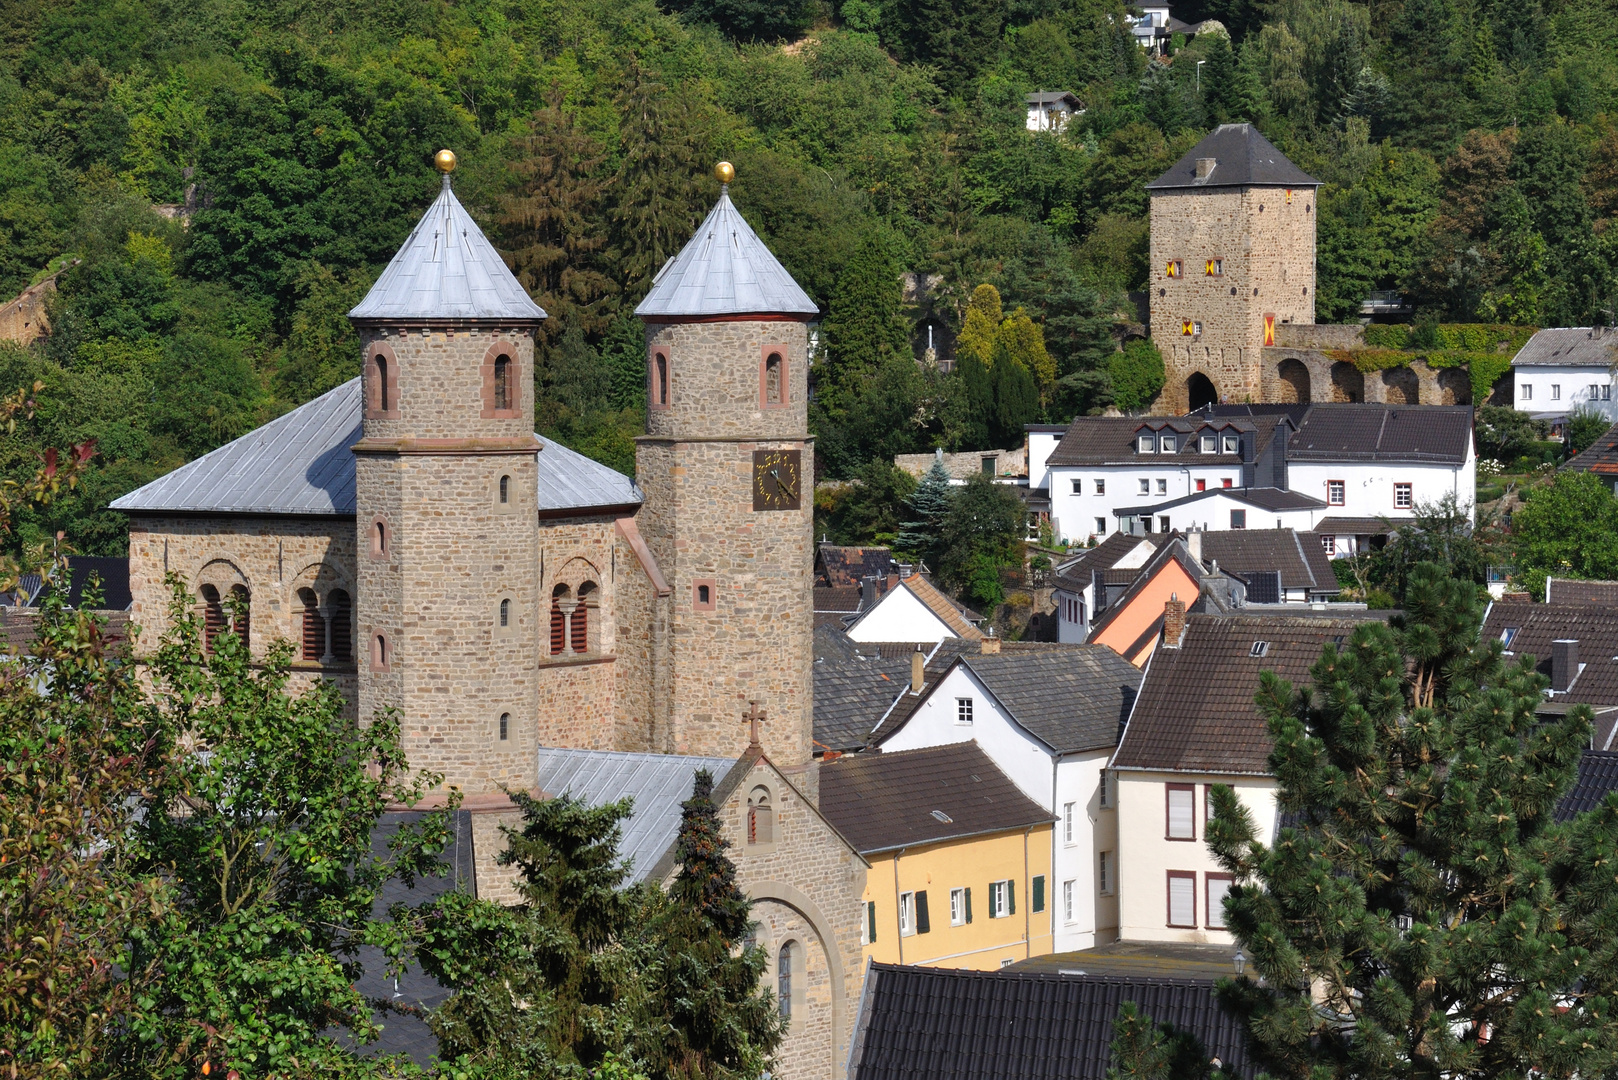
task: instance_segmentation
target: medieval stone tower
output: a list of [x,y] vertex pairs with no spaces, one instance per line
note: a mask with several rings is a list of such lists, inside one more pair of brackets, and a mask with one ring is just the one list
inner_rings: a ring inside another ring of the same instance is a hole
[[637,479],[647,496],[639,527],[672,588],[672,608],[652,695],[666,699],[661,749],[684,754],[735,756],[748,745],[748,729],[740,718],[754,700],[768,715],[761,742],[770,758],[815,798],[812,762],[812,445],[807,432],[807,322],[818,310],[735,209],[728,194],[729,164],[715,170],[724,185],[717,203],[685,248],[661,270],[636,313],[647,323],[648,431],[637,448]]
[[391,706],[399,711],[410,764],[443,773],[447,784],[461,787],[470,805],[481,796],[499,798],[499,787],[528,788],[532,783],[535,740],[539,540],[535,509],[538,445],[533,434],[533,330],[544,317],[453,194],[449,180],[455,157],[445,150],[437,161],[445,174],[441,193],[362,303],[349,314],[363,341],[363,436],[353,448],[356,456],[356,606],[354,622],[360,717]]
[[1222,124],[1147,187],[1150,198],[1150,331],[1165,361],[1167,380],[1156,411],[1177,414],[1213,401],[1262,401],[1262,348],[1274,344],[1275,326],[1290,323],[1310,324],[1314,322],[1316,198],[1319,182],[1298,169],[1250,124]]

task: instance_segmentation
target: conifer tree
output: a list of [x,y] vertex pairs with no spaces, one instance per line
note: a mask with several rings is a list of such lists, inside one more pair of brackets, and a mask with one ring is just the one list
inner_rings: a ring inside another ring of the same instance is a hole
[[644,326],[637,317],[625,314],[613,320],[609,325],[600,346],[601,359],[609,372],[611,406],[617,409],[645,408],[647,393],[646,348]]
[[616,197],[612,210],[612,256],[624,286],[624,298],[632,304],[644,296],[655,273],[691,238],[714,194],[701,133],[692,105],[684,92],[665,85],[656,74],[632,60],[624,74],[623,89],[615,103],[621,118],[622,159],[612,185]]
[[822,329],[829,355],[828,373],[822,376],[820,384],[831,408],[852,406],[882,362],[888,356],[910,356],[909,331],[901,315],[902,288],[899,267],[883,237],[872,231],[863,238],[840,275]]
[[1000,294],[993,285],[985,283],[976,288],[969,299],[961,330],[956,340],[957,361],[971,355],[986,367],[992,363],[994,345],[1000,326],[1004,319]]
[[1042,330],[1019,305],[1012,314],[1003,320],[998,330],[996,341],[1010,357],[1031,374],[1041,393],[1046,393],[1055,383],[1056,365],[1046,346]]
[[1591,735],[1590,712],[1581,705],[1555,716],[1539,715],[1546,681],[1524,656],[1507,663],[1498,640],[1479,641],[1480,607],[1475,586],[1429,564],[1413,571],[1403,617],[1393,626],[1365,623],[1342,645],[1328,644],[1311,672],[1312,688],[1297,689],[1267,672],[1256,697],[1274,743],[1270,761],[1286,823],[1272,846],[1261,842],[1251,815],[1224,785],[1213,786],[1209,846],[1236,879],[1224,915],[1261,983],[1245,978],[1222,982],[1220,998],[1244,1018],[1258,1063],[1277,1078],[1608,1076],[1618,1064],[1618,877],[1618,794],[1575,820],[1558,824],[1553,817]]
[[705,769],[697,771],[691,799],[682,804],[682,823],[675,853],[681,868],[672,886],[655,934],[661,969],[651,1006],[663,1034],[656,1051],[656,1074],[680,1080],[731,1080],[758,1076],[782,1038],[784,1026],[760,980],[767,960],[763,949],[745,942],[751,926],[751,903],[736,884],[736,868],[724,853],[727,847],[712,796],[713,776]]
[[995,353],[996,360],[990,373],[993,383],[993,410],[990,427],[990,448],[1011,448],[1024,440],[1024,426],[1038,419],[1040,402],[1039,392],[1034,376],[1022,362],[1009,351],[1005,342],[997,342]]
[[924,560],[936,557],[944,526],[953,498],[949,475],[943,466],[941,458],[936,460],[905,504],[911,519],[902,522],[894,546],[900,551]]

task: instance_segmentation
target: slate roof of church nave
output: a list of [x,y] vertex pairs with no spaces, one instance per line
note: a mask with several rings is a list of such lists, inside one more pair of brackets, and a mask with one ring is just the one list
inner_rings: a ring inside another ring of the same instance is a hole
[[[361,440],[362,382],[357,377],[306,404],[112,502],[112,509],[138,513],[217,513],[283,515],[350,516],[356,513],[354,444]],[[635,507],[645,496],[632,479],[546,438],[540,442],[537,494],[539,512]]]

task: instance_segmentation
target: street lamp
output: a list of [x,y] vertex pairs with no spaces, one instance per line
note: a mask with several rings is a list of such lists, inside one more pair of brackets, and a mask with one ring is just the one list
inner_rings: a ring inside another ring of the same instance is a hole
[[1238,950],[1234,955],[1232,959],[1236,975],[1240,977],[1244,974],[1246,959],[1242,952]]
[[1196,62],[1196,85],[1197,91],[1200,96],[1200,68],[1208,61],[1204,60],[1200,60]]

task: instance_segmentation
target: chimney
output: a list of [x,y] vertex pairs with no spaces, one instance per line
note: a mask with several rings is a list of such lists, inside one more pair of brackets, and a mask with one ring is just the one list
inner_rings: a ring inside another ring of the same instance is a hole
[[1183,637],[1186,624],[1186,605],[1178,599],[1177,594],[1172,594],[1165,605],[1163,627],[1163,643],[1169,647],[1178,647]]
[[1199,568],[1202,566],[1202,532],[1193,525],[1186,534],[1185,542],[1190,555]]
[[911,657],[911,694],[920,694],[924,688],[925,676],[925,657],[919,644]]
[[1560,693],[1568,691],[1577,677],[1579,669],[1578,641],[1574,639],[1560,639],[1552,641],[1551,691]]
[[1217,159],[1212,157],[1204,157],[1196,159],[1195,175],[1197,180],[1203,180],[1208,178],[1213,172],[1217,163]]
[[1000,654],[1001,648],[1001,644],[1000,640],[994,636],[993,627],[991,626],[986,636],[982,639],[981,648],[982,655],[996,655]]

